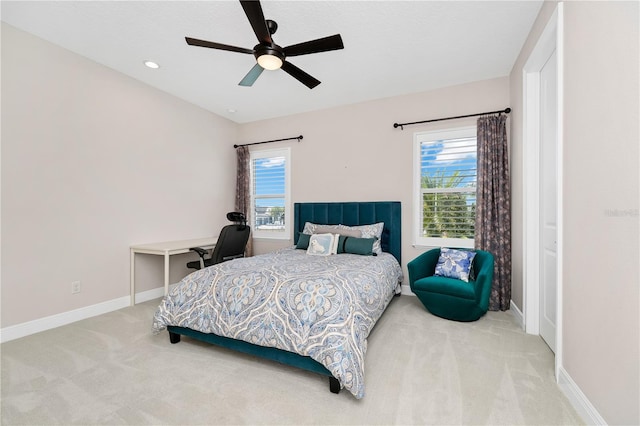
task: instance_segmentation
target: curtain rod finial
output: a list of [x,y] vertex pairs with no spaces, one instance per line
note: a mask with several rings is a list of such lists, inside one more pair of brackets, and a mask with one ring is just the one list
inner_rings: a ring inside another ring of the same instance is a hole
[[508,114],[509,113],[511,112],[511,108],[507,107],[509,108],[507,108],[503,111]]
[[237,149],[239,146],[240,145],[234,144],[233,147]]

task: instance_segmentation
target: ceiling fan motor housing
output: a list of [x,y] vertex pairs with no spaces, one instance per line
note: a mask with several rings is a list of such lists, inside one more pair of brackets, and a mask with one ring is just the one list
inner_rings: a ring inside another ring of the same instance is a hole
[[[273,65],[271,66],[267,66],[266,69],[275,69],[279,68],[285,60],[286,56],[282,47],[274,43],[268,44],[263,44],[264,42],[259,44],[254,47],[254,55],[256,59],[259,59],[261,56],[266,55],[272,56],[280,60],[280,66]],[[271,36],[277,31],[278,26],[276,22],[272,20],[268,19],[264,21]],[[277,64],[277,59],[274,63],[272,58],[271,63]],[[261,61],[257,61],[262,65],[264,63]]]
[[283,62],[284,62],[286,56],[284,53],[283,49],[279,46],[275,44],[269,45],[258,44],[254,48],[254,55],[257,60],[261,56],[265,55],[269,55],[274,56],[278,58]]

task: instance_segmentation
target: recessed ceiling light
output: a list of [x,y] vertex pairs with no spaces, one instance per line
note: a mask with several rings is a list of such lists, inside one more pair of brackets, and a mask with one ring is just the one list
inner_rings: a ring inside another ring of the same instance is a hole
[[144,65],[150,68],[155,69],[157,69],[161,66],[155,62],[147,60],[148,61],[144,61]]
[[227,111],[230,113],[236,113],[236,110],[232,108],[229,108]]

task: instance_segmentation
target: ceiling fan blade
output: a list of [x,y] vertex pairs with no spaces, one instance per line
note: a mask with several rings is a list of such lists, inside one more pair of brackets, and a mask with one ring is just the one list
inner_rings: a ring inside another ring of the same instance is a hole
[[259,1],[251,0],[239,0],[256,36],[260,43],[271,45],[273,42],[267,26],[261,6]]
[[253,50],[239,47],[222,44],[209,41],[196,39],[188,37],[185,37],[187,44],[194,46],[198,46],[216,49],[242,53],[253,54]]
[[281,67],[282,71],[283,70],[311,89],[312,89],[321,83],[321,82],[286,60]]
[[259,76],[260,76],[264,69],[258,64],[256,63],[254,66],[247,74],[239,83],[240,87],[241,86],[249,87],[252,86]]
[[286,56],[296,56],[327,51],[343,49],[344,47],[340,34],[334,35],[314,40],[292,45],[284,48],[284,52]]

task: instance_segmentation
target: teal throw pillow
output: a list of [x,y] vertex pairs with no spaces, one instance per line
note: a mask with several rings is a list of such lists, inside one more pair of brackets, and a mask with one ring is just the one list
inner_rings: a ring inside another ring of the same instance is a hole
[[338,254],[342,253],[346,253],[362,255],[375,255],[374,250],[374,245],[376,241],[376,238],[360,238],[344,236],[340,235],[338,243]]
[[298,241],[296,245],[296,249],[302,249],[307,250],[309,243],[311,235],[303,233],[300,233],[299,236]]

